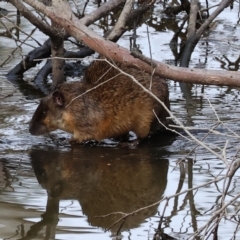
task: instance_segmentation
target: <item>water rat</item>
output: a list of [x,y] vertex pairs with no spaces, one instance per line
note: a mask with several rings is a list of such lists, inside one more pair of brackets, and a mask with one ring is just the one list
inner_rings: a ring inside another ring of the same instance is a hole
[[[72,140],[80,143],[89,140],[95,140],[99,141],[106,138],[117,137],[127,134],[129,131],[133,131],[139,139],[144,138],[151,132],[161,127],[155,115],[156,114],[161,122],[167,125],[168,120],[166,119],[169,115],[162,105],[153,98],[127,76],[121,73],[107,62],[95,60],[88,68],[82,81],[64,83],[60,85],[49,95],[42,99],[31,120],[29,128],[30,133],[34,135],[40,135],[58,129],[60,129],[73,134]],[[151,76],[150,74],[135,68],[117,64],[121,70],[135,77],[135,79],[148,89],[151,85],[151,90],[169,109],[169,98],[168,87],[165,79],[155,75]]]

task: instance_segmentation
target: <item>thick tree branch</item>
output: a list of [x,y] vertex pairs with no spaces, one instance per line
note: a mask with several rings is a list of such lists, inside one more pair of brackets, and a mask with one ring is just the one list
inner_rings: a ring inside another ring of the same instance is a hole
[[91,24],[101,18],[105,16],[111,11],[117,7],[121,4],[125,2],[125,0],[112,0],[103,4],[97,9],[91,13],[92,14],[87,15],[80,20],[80,23],[85,25],[87,26]]
[[192,0],[191,3],[189,18],[188,31],[188,38],[194,35],[196,30],[196,26],[197,14],[199,10],[199,6],[198,8],[199,3],[198,0]]
[[112,30],[108,36],[107,39],[115,42],[114,39],[115,38],[119,39],[119,36],[121,36],[123,31],[122,29],[126,27],[126,23],[132,10],[134,4],[134,0],[127,0],[123,9],[121,13],[117,22]]
[[[52,60],[52,82],[51,89],[55,89],[56,86],[65,81],[64,70],[65,64],[65,60],[63,59],[64,53],[64,41],[65,29],[60,26],[53,21],[52,22],[52,28],[57,29],[55,30],[59,32],[55,36],[51,37],[51,55],[53,59]],[[59,12],[65,11],[62,9],[61,0],[51,0],[53,9],[54,7]],[[71,17],[70,15],[67,17]]]
[[153,60],[142,55],[138,52],[135,52],[131,54],[136,57],[149,64],[152,62],[154,68],[156,68],[155,73],[166,78],[167,78],[181,82],[196,84],[214,85],[225,86],[234,86],[239,87],[240,85],[240,74],[237,72],[220,71],[214,70],[207,70],[178,67],[169,65]]
[[183,52],[181,56],[181,62],[180,66],[185,67],[187,67],[189,63],[191,56],[192,53],[196,45],[204,32],[209,26],[212,21],[228,6],[231,1],[232,0],[223,0],[215,11],[210,15],[208,19],[206,19],[204,23],[202,25],[196,32],[194,35],[190,36],[189,37],[186,42],[185,45]]
[[46,41],[45,41],[43,45],[29,52],[27,56],[11,70],[8,72],[7,76],[10,81],[11,81],[12,78],[14,78],[14,80],[16,75],[21,75],[27,70],[31,68],[36,66],[37,64],[41,62],[42,61],[34,61],[34,59],[40,59],[45,58],[50,56],[51,52],[51,40],[49,39]]
[[[28,4],[47,15],[49,18],[65,28],[68,33],[77,39],[81,40],[91,48],[110,59],[114,61],[119,62],[128,66],[133,66],[151,73],[151,66],[144,62],[139,59],[133,57],[127,49],[123,48],[112,42],[105,40],[82,24],[73,14],[71,18],[69,18],[63,13],[60,14],[53,9],[48,8],[39,2],[31,0],[24,0]],[[156,74],[167,78],[182,82],[197,83],[211,85],[211,84],[215,85],[240,86],[240,74],[236,72],[217,71],[205,70],[197,70],[185,68],[180,68],[172,66],[155,61],[157,66],[155,70]],[[66,6],[65,11],[69,13],[71,10],[69,6]]]
[[[138,7],[138,8],[131,11],[131,14],[125,14],[125,17],[124,22],[125,26],[123,25],[123,21],[121,25],[125,27],[118,27],[118,28],[117,32],[116,30],[114,36],[112,34],[111,39],[109,38],[109,34],[111,34],[113,30],[107,31],[104,36],[105,38],[114,42],[117,42],[122,35],[128,30],[133,28],[137,25],[141,24],[141,21],[142,17],[144,14],[146,12],[153,6],[154,2],[153,0],[151,3],[147,4],[142,4],[142,6]],[[128,10],[126,11],[129,11],[129,7],[128,5]],[[118,21],[120,20],[121,22],[121,20],[119,17]],[[116,26],[112,27],[115,28],[115,27]]]
[[208,17],[199,29],[198,29],[196,33],[197,33],[197,37],[198,36],[202,37],[201,36],[204,32],[209,26],[212,22],[225,8],[229,6],[229,4],[233,1],[229,0],[223,0],[218,7],[219,8],[216,8],[214,12],[209,16],[209,19]]
[[[28,53],[24,60],[23,60],[16,66],[7,74],[8,79],[11,81],[16,78],[16,75],[21,75],[26,71],[31,68],[36,66],[36,65],[42,61],[34,61],[34,59],[40,59],[49,57],[51,53],[51,41],[49,38],[43,45],[35,49]],[[88,26],[97,20],[107,15],[109,11],[111,11],[117,7],[125,1],[123,0],[112,0],[105,3],[100,7],[90,14],[86,16],[79,20],[81,23]],[[22,15],[24,15],[24,13],[26,18],[33,16],[32,15],[32,13],[27,9],[22,2],[22,1],[11,0],[12,4],[17,4],[13,6],[21,8],[19,9]],[[37,85],[41,84],[39,80],[44,78],[41,76],[46,76],[45,73],[46,73],[52,68],[51,64],[51,60],[49,64],[48,62],[47,72],[44,68],[44,75],[42,75],[42,71],[40,74],[40,78],[36,77],[37,81]],[[90,49],[88,51],[84,51],[85,55],[87,52],[90,54],[94,53],[94,51]],[[37,20],[41,21],[33,15],[35,20],[31,23],[34,24]],[[64,39],[66,40],[67,39],[69,35],[65,33]],[[52,31],[52,34],[56,34],[58,32],[54,32],[52,28],[49,29]],[[50,35],[50,37],[56,36],[54,35]],[[45,33],[48,34],[47,30]],[[30,12],[30,14],[26,13]],[[50,26],[45,25],[48,27]],[[42,30],[41,27],[40,30]]]
[[27,19],[41,31],[45,34],[49,36],[53,36],[56,35],[56,31],[49,25],[45,24],[41,19],[37,17],[30,11],[29,10],[22,2],[23,1],[15,0],[9,0],[10,3],[18,9],[18,10],[22,15],[24,17]]

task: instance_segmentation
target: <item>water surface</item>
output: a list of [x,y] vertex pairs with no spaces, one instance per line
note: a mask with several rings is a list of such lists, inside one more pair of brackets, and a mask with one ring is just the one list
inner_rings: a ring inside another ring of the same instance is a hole
[[[122,227],[119,239],[153,239],[162,214],[165,210],[162,228],[166,234],[179,239],[185,239],[208,221],[219,204],[222,192],[223,182],[206,186],[170,199],[166,208],[164,202],[156,203],[165,197],[212,180],[217,176],[223,176],[226,171],[226,164],[201,146],[193,154],[186,155],[197,145],[180,136],[160,136],[133,149],[129,148],[106,146],[70,146],[67,141],[69,135],[59,131],[52,134],[53,138],[46,136],[31,136],[28,131],[28,124],[39,100],[28,97],[35,94],[24,85],[17,89],[3,76],[21,60],[21,55],[27,54],[32,48],[23,44],[20,50],[11,39],[0,36],[0,159],[0,239],[115,239],[119,228],[119,223],[109,230],[110,226],[122,216],[120,212],[128,213],[154,203],[155,205],[127,219]],[[226,122],[215,128],[220,134],[209,134],[204,140],[206,145],[217,151],[226,147],[226,154],[229,160],[235,155],[239,148],[239,90],[225,87],[207,86],[193,86],[191,92],[191,100],[186,103],[178,83],[169,80],[171,108],[173,112],[185,125],[200,128],[209,128],[217,122],[218,118]],[[233,69],[239,56],[239,25],[237,21],[237,7],[231,11],[228,9],[217,19],[213,30],[204,36],[194,51],[190,66],[209,69]],[[178,16],[176,20],[165,16],[161,12],[162,6],[158,4],[149,27],[153,58],[169,63],[174,63],[174,56],[169,46],[176,23],[180,22],[182,15]],[[231,239],[236,228],[236,219],[221,221],[219,229],[219,239]],[[139,47],[145,55],[149,55],[146,24],[142,24],[137,30]],[[231,200],[231,196],[239,193],[239,173],[237,172],[233,180],[231,195],[227,196],[227,201]],[[40,65],[24,74],[23,81],[32,81],[37,70],[43,65]],[[128,31],[118,43],[129,48],[129,37],[132,33]],[[27,32],[31,32],[32,28],[26,19],[22,18],[20,27]],[[239,201],[227,208],[228,214],[232,214],[238,209]],[[47,37],[36,30],[34,37],[42,43]],[[196,131],[193,135],[198,139],[205,137],[205,133]],[[15,10],[10,4],[1,3],[1,7]],[[14,21],[17,13],[11,12],[8,17]],[[112,212],[119,212],[110,216],[95,218]],[[184,165],[176,165],[180,159],[185,159]],[[36,47],[36,43],[29,39],[28,44]],[[99,26],[93,25],[94,29],[101,33]],[[11,25],[7,20],[3,19],[7,26]],[[20,33],[20,38],[25,39],[24,34]],[[0,25],[1,32],[6,30]]]

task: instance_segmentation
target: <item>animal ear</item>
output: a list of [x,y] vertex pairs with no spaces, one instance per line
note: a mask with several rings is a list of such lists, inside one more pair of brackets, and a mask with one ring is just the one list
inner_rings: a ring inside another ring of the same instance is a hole
[[59,91],[54,91],[52,94],[52,96],[53,102],[59,106],[63,106],[64,102],[64,99],[62,95]]

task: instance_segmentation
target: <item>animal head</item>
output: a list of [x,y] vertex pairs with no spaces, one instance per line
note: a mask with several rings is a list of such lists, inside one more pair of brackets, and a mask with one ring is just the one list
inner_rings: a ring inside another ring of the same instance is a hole
[[33,135],[41,135],[48,132],[53,131],[60,128],[60,126],[62,119],[62,113],[65,106],[65,102],[64,97],[60,91],[56,90],[50,95],[42,99],[33,116],[30,123],[29,128],[29,132]]

